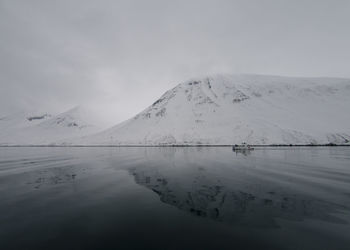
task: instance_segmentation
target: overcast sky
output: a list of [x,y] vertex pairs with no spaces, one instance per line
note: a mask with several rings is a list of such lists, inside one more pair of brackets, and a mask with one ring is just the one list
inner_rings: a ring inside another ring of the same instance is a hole
[[189,78],[217,73],[251,73],[296,76],[323,76],[350,77],[350,1],[332,0],[327,1],[317,0],[277,0],[207,1],[143,0],[138,1],[66,0],[48,1],[22,0],[0,0],[0,115],[24,108],[43,109],[53,112],[59,112],[79,104],[90,107],[109,117],[109,122],[118,122],[132,116],[148,106],[168,89]]

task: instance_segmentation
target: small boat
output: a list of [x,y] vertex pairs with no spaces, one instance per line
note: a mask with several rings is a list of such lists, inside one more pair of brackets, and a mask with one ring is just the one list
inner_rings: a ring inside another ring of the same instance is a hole
[[253,150],[255,149],[248,144],[244,142],[243,143],[239,145],[235,144],[232,148],[233,151],[248,151]]

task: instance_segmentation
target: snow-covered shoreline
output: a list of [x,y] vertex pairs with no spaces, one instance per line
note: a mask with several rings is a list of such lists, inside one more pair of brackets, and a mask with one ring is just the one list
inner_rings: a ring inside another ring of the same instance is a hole
[[[60,147],[64,148],[75,147],[79,148],[80,146],[81,148],[88,147],[112,147],[121,148],[126,147],[124,148],[131,147],[156,147],[154,148],[161,147],[233,147],[234,145],[235,144],[230,145],[200,144],[191,144],[193,145],[187,144],[176,144],[170,145],[172,144],[164,145],[109,145],[68,145],[59,144],[55,145],[0,145],[0,148],[5,148],[10,147],[14,148],[19,147],[56,147],[60,148]],[[276,145],[271,144],[271,145],[265,144],[267,145],[249,145],[255,148],[291,148],[306,147],[310,148],[315,147],[350,147],[350,144],[306,144],[290,145],[286,144]]]

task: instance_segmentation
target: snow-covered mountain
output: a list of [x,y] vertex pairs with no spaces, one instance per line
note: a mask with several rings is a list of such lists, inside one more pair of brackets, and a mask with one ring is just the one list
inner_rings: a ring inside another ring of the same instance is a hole
[[81,107],[76,107],[61,114],[54,116],[44,113],[35,113],[21,112],[0,118],[0,145],[45,145],[52,144],[53,141],[63,140],[74,137],[78,137],[98,132],[101,129],[93,124],[88,111]]
[[149,107],[134,117],[116,126],[97,134],[72,141],[69,144],[100,145],[188,145],[209,144],[213,145],[234,144],[245,142],[252,144],[322,144],[329,143],[344,144],[350,142],[350,79],[330,78],[304,78],[252,75],[218,75],[210,77],[188,81],[180,84],[168,91]]
[[22,111],[20,112],[16,112],[12,114],[5,116],[0,117],[0,123],[1,133],[7,132],[16,129],[21,129],[36,125],[52,117],[52,115],[44,112],[34,112]]

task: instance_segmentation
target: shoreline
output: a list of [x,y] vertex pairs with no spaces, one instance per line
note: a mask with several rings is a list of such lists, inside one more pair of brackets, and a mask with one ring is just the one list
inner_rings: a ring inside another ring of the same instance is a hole
[[[191,145],[181,144],[175,144],[173,145],[0,145],[0,148],[13,147],[68,147],[66,148],[73,147],[232,147],[236,145],[234,144],[213,145],[211,144],[195,144]],[[250,146],[257,148],[261,148],[272,147],[276,148],[281,147],[290,147],[288,148],[297,147],[350,147],[350,144],[334,144],[331,143],[327,144],[295,144],[297,145],[289,144],[276,144],[262,145],[258,145],[250,144]]]

